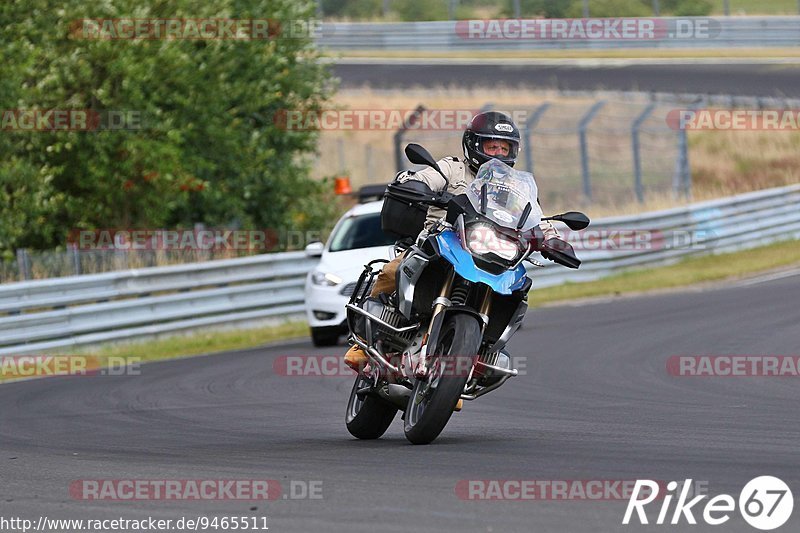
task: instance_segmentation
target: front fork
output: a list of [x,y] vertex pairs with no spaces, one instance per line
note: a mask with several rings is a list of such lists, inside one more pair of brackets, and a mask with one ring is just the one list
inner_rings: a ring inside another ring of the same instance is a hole
[[[428,373],[427,356],[429,347],[437,344],[440,331],[446,314],[445,311],[453,305],[450,299],[455,278],[455,270],[451,269],[443,285],[439,296],[434,300],[432,317],[427,331],[422,340],[422,348],[420,354],[420,359],[415,371],[415,377],[419,379],[424,379]],[[488,286],[486,286],[479,313],[482,320],[482,324],[481,331],[483,332],[488,324],[491,305],[492,289]]]

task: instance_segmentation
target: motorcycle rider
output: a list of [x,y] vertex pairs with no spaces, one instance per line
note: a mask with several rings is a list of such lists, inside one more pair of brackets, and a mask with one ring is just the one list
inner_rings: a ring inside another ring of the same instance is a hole
[[[468,124],[462,136],[462,144],[465,160],[454,157],[446,157],[438,161],[438,166],[447,177],[448,184],[433,168],[426,168],[420,171],[406,171],[397,175],[396,181],[418,180],[424,182],[434,191],[446,190],[456,195],[465,193],[469,184],[473,181],[480,166],[490,159],[495,158],[510,166],[514,166],[519,151],[520,139],[519,130],[509,116],[496,111],[489,111],[476,114]],[[395,289],[396,272],[403,257],[402,253],[385,265],[377,277],[370,295],[375,296],[381,293],[392,293]],[[350,348],[345,355],[345,363],[358,372],[369,360],[367,354],[357,345]],[[447,210],[437,207],[429,207],[423,232],[426,235],[436,221],[445,217]],[[546,240],[559,237],[557,230],[549,221],[541,221],[540,226]]]

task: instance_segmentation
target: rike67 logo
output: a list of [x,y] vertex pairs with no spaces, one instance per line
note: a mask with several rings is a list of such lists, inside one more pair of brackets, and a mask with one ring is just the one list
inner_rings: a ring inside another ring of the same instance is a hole
[[[694,509],[707,495],[699,495],[689,500],[689,490],[692,484],[690,480],[685,480],[678,496],[678,484],[675,480],[667,484],[665,493],[660,493],[661,486],[657,482],[649,480],[637,480],[627,506],[622,524],[630,525],[634,510],[640,524],[649,524],[644,507],[658,499],[662,500],[660,510],[655,523],[661,525],[668,523],[674,525],[684,520],[689,524],[697,524],[694,512],[700,513],[700,506]],[[780,479],[772,476],[760,476],[749,481],[742,490],[738,499],[738,508],[744,520],[751,526],[760,530],[773,530],[785,524],[791,516],[793,508],[793,495],[787,484]],[[737,506],[733,495],[722,494],[709,499],[702,508],[702,519],[709,525],[722,525],[729,521]],[[677,501],[668,522],[671,504],[676,495]],[[647,495],[640,498],[642,492]]]

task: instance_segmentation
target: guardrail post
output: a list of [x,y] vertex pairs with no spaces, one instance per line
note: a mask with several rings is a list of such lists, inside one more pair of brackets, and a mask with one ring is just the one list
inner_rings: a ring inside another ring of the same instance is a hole
[[399,172],[405,170],[405,165],[403,161],[403,150],[402,146],[403,142],[403,138],[406,130],[414,124],[421,113],[425,111],[425,106],[419,104],[414,112],[403,125],[402,127],[398,129],[394,136],[395,159],[396,167],[396,171]]
[[582,172],[583,190],[585,198],[588,202],[591,202],[592,196],[590,176],[588,152],[586,133],[589,124],[594,117],[605,104],[605,100],[600,100],[593,105],[581,119],[579,125],[579,135],[581,158]]
[[525,123],[526,134],[525,147],[525,157],[527,171],[534,175],[534,164],[532,138],[532,133],[541,118],[550,106],[550,102],[542,102],[534,111]]
[[641,160],[640,155],[639,130],[645,119],[652,113],[655,108],[655,103],[650,103],[634,121],[631,128],[632,144],[634,168],[634,188],[637,199],[639,203],[644,203],[644,192],[642,180]]

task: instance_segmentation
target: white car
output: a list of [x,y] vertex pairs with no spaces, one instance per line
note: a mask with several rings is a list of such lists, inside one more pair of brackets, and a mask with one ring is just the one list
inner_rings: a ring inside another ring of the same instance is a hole
[[308,257],[321,257],[320,262],[307,276],[305,287],[306,314],[311,331],[314,346],[329,346],[337,343],[341,335],[347,333],[345,317],[345,306],[366,263],[375,259],[391,259],[395,238],[382,233],[380,215],[383,201],[374,201],[353,207],[338,221],[325,245],[320,242],[310,243],[305,249]]

